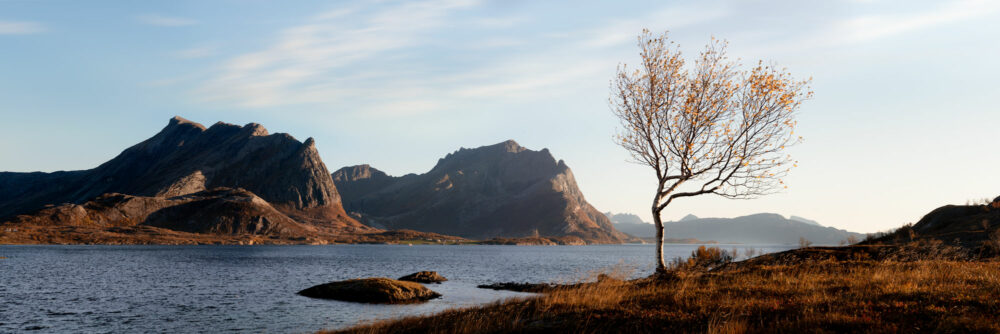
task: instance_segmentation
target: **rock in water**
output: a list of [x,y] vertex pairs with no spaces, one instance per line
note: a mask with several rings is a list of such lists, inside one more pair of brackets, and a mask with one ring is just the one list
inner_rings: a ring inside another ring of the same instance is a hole
[[436,166],[426,174],[391,177],[367,165],[342,168],[333,174],[334,181],[341,194],[346,209],[362,218],[364,223],[377,228],[405,229],[454,235],[475,239],[576,236],[587,243],[620,243],[628,237],[614,228],[609,219],[587,202],[577,185],[570,169],[563,161],[554,159],[547,149],[536,151],[529,150],[510,140],[498,144],[472,149],[461,149],[439,160]]
[[411,274],[402,277],[398,280],[415,282],[422,283],[438,283],[443,282],[448,280],[434,271],[421,271]]
[[311,287],[301,291],[297,294],[308,297],[367,303],[409,303],[422,302],[442,296],[418,283],[395,280],[387,278],[366,278],[332,282]]

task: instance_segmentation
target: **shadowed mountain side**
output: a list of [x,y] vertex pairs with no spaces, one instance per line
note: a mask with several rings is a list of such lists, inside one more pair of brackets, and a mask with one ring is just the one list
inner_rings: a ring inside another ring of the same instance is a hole
[[[835,245],[852,237],[859,240],[864,236],[860,233],[856,233],[802,221],[789,219],[777,214],[763,213],[733,218],[699,218],[689,215],[680,221],[664,223],[666,237],[673,239],[687,239],[712,240],[723,243],[784,244],[791,244],[798,243],[800,236],[816,244]],[[613,216],[612,220],[618,230],[640,238],[655,238],[655,227],[651,224],[642,222],[636,223],[628,219],[623,222],[619,222],[620,217],[624,217],[620,214]]]
[[609,220],[586,201],[577,186],[572,173],[563,161],[556,161],[546,149],[534,151],[523,148],[512,140],[474,149],[463,148],[440,159],[435,167],[425,174],[391,177],[367,165],[344,167],[333,174],[337,188],[342,190],[345,206],[350,212],[358,214],[366,224],[380,228],[404,228],[481,239],[544,236],[576,236],[590,243],[619,243],[628,237],[614,229]]
[[49,204],[69,203],[80,204],[105,194],[116,193],[150,197],[171,197],[219,187],[243,188],[270,203],[282,213],[310,223],[338,227],[365,228],[344,213],[334,182],[319,156],[312,137],[301,143],[288,134],[269,134],[260,124],[250,123],[243,127],[219,122],[209,128],[176,116],[156,135],[125,150],[115,158],[91,170],[48,173],[0,173],[0,220],[16,215],[34,212]]

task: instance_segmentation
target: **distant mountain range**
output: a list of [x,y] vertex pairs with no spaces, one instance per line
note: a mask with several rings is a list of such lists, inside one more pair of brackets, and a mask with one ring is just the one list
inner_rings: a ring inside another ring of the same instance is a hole
[[[851,237],[861,240],[864,235],[830,227],[824,227],[814,221],[799,217],[787,218],[776,214],[763,213],[733,218],[699,218],[693,215],[688,215],[676,222],[665,222],[665,237],[673,239],[694,239],[724,243],[769,244],[797,244],[800,236],[816,244],[835,245]],[[633,214],[607,214],[619,231],[644,239],[656,238],[653,224],[644,222]]]
[[333,179],[343,198],[345,208],[363,222],[373,227],[389,229],[409,229],[439,233],[477,239],[548,237],[567,238],[588,243],[619,243],[629,238],[615,229],[610,220],[588,203],[579,189],[570,168],[561,160],[556,161],[546,148],[536,152],[525,148],[511,140],[496,144],[472,149],[463,148],[444,157],[427,173],[392,177],[368,165],[344,167],[333,174]]
[[[350,166],[330,174],[319,155],[312,137],[302,142],[285,133],[270,134],[260,124],[235,125],[220,122],[208,127],[175,116],[159,133],[129,148],[110,160],[91,170],[28,173],[0,172],[0,243],[287,243],[382,242],[407,238],[429,240],[490,239],[499,244],[559,244],[620,243],[654,236],[653,226],[630,214],[604,215],[586,201],[567,163],[555,159],[546,148],[536,152],[523,147],[512,140],[472,149],[462,148],[440,159],[428,173],[392,177],[368,165]],[[666,238],[741,243],[797,243],[800,236],[818,244],[833,244],[858,234],[827,227],[800,217],[785,218],[771,213],[729,219],[688,217],[666,224]]]

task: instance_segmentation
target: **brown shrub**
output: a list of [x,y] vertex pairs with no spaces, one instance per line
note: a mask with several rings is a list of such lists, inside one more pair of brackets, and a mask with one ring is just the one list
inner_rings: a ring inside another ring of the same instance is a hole
[[732,252],[715,247],[707,247],[702,245],[692,252],[688,259],[682,259],[678,257],[672,260],[667,269],[674,271],[705,271],[713,269],[731,262],[735,259],[736,254]]

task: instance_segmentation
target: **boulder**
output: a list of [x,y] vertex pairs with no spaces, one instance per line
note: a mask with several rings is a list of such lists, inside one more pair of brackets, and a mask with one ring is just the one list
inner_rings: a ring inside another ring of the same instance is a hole
[[395,280],[387,278],[366,278],[331,282],[311,287],[297,293],[307,297],[367,303],[411,303],[422,302],[442,296],[418,283]]
[[399,278],[399,280],[406,281],[416,282],[421,283],[438,283],[443,282],[448,280],[434,271],[422,271],[407,275]]

